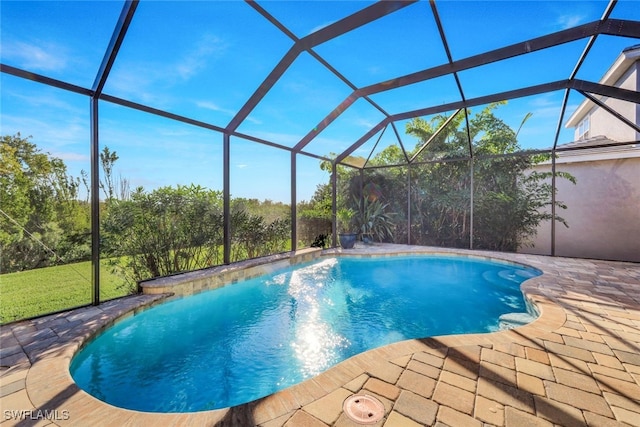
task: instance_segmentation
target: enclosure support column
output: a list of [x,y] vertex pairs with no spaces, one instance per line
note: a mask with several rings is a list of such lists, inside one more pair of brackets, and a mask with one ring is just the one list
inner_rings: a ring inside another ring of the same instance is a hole
[[552,216],[551,225],[551,256],[555,256],[556,227],[556,169],[556,153],[554,148],[551,155],[552,159],[552,171],[551,184],[552,188],[551,201],[551,212]]
[[407,244],[411,245],[411,187],[411,164],[409,164],[407,170]]
[[139,0],[126,0],[123,6],[115,28],[93,83],[90,98],[90,151],[91,163],[90,167],[91,227],[91,258],[92,280],[92,305],[99,305],[100,301],[100,223],[99,168],[100,164],[99,155],[99,137],[98,108],[99,100],[106,82],[139,2]]
[[337,207],[337,170],[335,162],[332,165],[332,173],[331,177],[332,193],[332,233],[333,247],[337,247],[337,227],[336,223]]
[[360,216],[360,214],[364,214],[364,173],[363,169],[359,169],[360,183],[360,194],[358,206],[358,216]]
[[470,240],[469,249],[473,249],[474,224],[474,159],[472,156],[470,159],[470,222],[469,226]]
[[291,155],[291,250],[296,252],[297,248],[297,186],[296,157],[296,152],[292,150]]
[[230,135],[224,132],[223,137],[223,260],[224,264],[230,264],[231,240],[231,233],[230,198]]
[[98,112],[98,99],[94,97],[90,97],[90,169],[91,173],[90,180],[91,224],[91,269],[92,291],[92,304],[97,306],[100,302],[100,218],[99,214],[100,206],[99,183],[99,167]]

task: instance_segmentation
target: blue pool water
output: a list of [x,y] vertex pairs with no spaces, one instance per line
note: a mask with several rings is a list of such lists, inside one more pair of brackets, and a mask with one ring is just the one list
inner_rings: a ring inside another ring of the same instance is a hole
[[80,387],[97,398],[119,407],[152,412],[191,412],[232,406],[259,398],[307,379],[354,355],[379,346],[406,339],[448,334],[487,332],[497,330],[499,315],[527,310],[519,286],[524,280],[539,275],[539,271],[514,265],[454,257],[413,256],[364,259],[328,258],[309,264],[283,269],[268,277],[260,277],[189,297],[168,302],[117,323],[89,343],[71,362],[71,375]]

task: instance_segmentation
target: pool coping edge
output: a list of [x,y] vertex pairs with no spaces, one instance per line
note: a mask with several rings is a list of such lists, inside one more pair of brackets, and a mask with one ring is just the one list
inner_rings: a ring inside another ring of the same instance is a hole
[[[76,385],[69,372],[71,360],[84,344],[111,324],[164,300],[169,294],[158,295],[151,304],[141,305],[123,313],[118,313],[95,320],[91,325],[84,324],[69,332],[70,336],[59,346],[45,352],[32,365],[26,377],[26,388],[28,396],[36,408],[43,410],[64,409],[75,413],[71,420],[57,420],[58,425],[73,425],[86,417],[92,417],[93,425],[100,425],[93,417],[108,413],[108,425],[136,425],[162,419],[163,423],[178,424],[189,422],[211,424],[238,417],[249,409],[256,424],[268,421],[300,408],[344,386],[364,374],[374,374],[387,364],[415,352],[467,346],[488,346],[500,343],[510,343],[540,339],[562,327],[566,319],[565,313],[544,286],[549,284],[554,285],[552,278],[556,276],[553,271],[546,271],[544,263],[540,262],[531,265],[509,259],[511,254],[463,251],[461,256],[503,261],[536,268],[542,271],[542,275],[526,280],[521,286],[523,293],[539,310],[540,316],[529,324],[509,330],[478,334],[449,335],[401,341],[361,353],[339,363],[319,375],[255,401],[229,408],[189,413],[152,413],[129,410],[110,405],[88,394]],[[394,253],[390,255],[418,255],[422,254],[445,255],[458,255],[461,251],[447,251],[420,248]],[[322,255],[353,255],[372,256],[351,252],[343,254],[338,250],[328,250]]]

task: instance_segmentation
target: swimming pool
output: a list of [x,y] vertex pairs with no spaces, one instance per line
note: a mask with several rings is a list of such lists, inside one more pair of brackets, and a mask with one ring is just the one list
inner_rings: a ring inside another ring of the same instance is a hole
[[232,406],[253,400],[307,379],[351,356],[376,347],[405,339],[459,333],[489,332],[497,329],[499,315],[528,310],[518,285],[523,281],[540,274],[538,270],[510,264],[459,257],[399,256],[380,258],[323,258],[319,261],[281,270],[270,276],[256,278],[197,295],[168,302],[117,323],[87,344],[71,362],[71,374],[80,387],[97,398],[119,407],[152,412],[191,412]]

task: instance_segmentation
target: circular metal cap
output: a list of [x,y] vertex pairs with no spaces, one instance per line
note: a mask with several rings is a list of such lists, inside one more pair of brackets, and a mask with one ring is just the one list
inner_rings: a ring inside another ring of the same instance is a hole
[[368,395],[353,395],[346,399],[343,404],[343,411],[351,420],[359,424],[367,425],[368,424],[375,424],[384,417],[384,405],[379,400],[372,396]]

